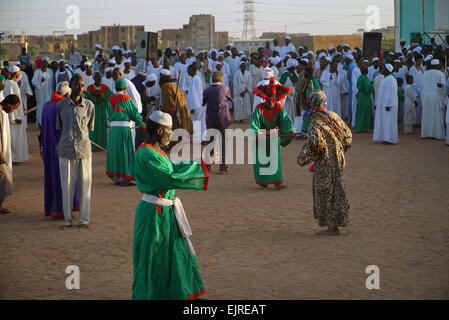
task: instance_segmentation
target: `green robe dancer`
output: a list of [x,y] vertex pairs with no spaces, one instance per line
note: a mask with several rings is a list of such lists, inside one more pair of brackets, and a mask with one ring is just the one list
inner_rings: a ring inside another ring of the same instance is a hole
[[[194,299],[205,293],[203,284],[195,256],[190,256],[185,240],[182,236],[175,217],[173,206],[161,206],[141,200],[136,209],[134,229],[133,254],[133,264],[134,276],[132,288],[133,299],[173,299],[177,300]],[[136,169],[137,187],[143,193],[171,200],[175,200],[175,189],[207,190],[209,174],[206,164],[202,161],[194,161],[175,163],[171,161],[165,153],[149,144],[142,144],[137,151],[136,162]]]
[[373,126],[372,105],[371,94],[373,93],[374,89],[373,83],[369,81],[368,77],[364,73],[358,77],[357,86],[358,91],[357,98],[356,116],[355,125],[355,132],[369,131]]
[[[279,184],[283,183],[281,150],[280,146],[286,147],[294,138],[288,134],[296,133],[291,119],[280,103],[276,102],[273,109],[267,109],[263,103],[258,105],[255,109],[253,113],[250,125],[250,130],[253,143],[253,159],[255,159],[255,163],[253,167],[256,183],[262,186],[266,186],[270,184]],[[278,136],[276,140],[276,146],[270,149],[270,140],[269,132],[273,129],[279,129]],[[266,157],[270,159],[266,164],[261,163],[258,153],[261,153],[262,157]],[[270,167],[276,169],[275,173],[270,174],[262,172]],[[263,142],[261,145],[261,139],[265,139],[265,150],[258,150],[263,146]],[[271,149],[275,149],[275,154],[271,154]],[[262,134],[261,129],[266,129],[266,132]],[[272,163],[274,161],[277,163]]]
[[96,144],[103,148],[103,149],[107,149],[107,117],[108,99],[112,94],[112,93],[107,85],[101,84],[100,88],[94,87],[96,85],[92,84],[88,86],[85,94],[85,98],[90,100],[94,103],[95,109],[95,114],[94,131],[89,131],[89,138],[94,144],[92,144],[92,152],[104,151],[102,149],[95,145]]
[[146,125],[142,121],[142,117],[138,111],[132,99],[121,91],[117,94],[111,95],[108,100],[108,115],[110,126],[107,146],[106,173],[117,185],[126,180],[131,181],[135,181],[135,169],[134,165],[135,159],[135,152],[129,121],[134,121],[138,127],[145,129]]

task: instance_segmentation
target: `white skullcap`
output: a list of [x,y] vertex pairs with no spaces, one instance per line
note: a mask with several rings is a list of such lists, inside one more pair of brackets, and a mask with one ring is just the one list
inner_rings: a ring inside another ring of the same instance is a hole
[[349,47],[349,44],[344,44],[341,46],[345,47]]
[[63,82],[58,83],[57,87],[56,85],[56,90],[55,90],[59,95],[63,96],[71,93],[71,89],[69,85],[69,82],[65,81],[61,81]]
[[114,70],[110,67],[106,67],[105,69],[105,73],[112,71]]
[[20,61],[16,61],[15,60],[14,65],[17,66],[21,65],[21,62]]
[[246,62],[242,60],[241,61],[239,65],[239,66],[243,64],[246,64]]
[[217,54],[217,50],[214,48],[212,48],[209,52],[210,56],[212,53],[212,52],[216,52]]
[[21,70],[20,69],[18,66],[14,65],[12,67],[11,65],[8,69],[9,72],[11,73],[15,73]]
[[60,59],[59,61],[58,59],[58,64],[60,64],[62,62],[66,62],[62,59]]
[[352,54],[347,54],[346,57],[347,58],[351,60],[354,60],[354,58]]
[[369,63],[369,60],[365,59],[364,62],[365,63]]
[[307,65],[309,62],[309,60],[304,58],[302,58],[301,61],[305,62]]
[[398,59],[396,59],[392,62],[397,63],[399,63],[402,62]]
[[355,50],[350,51],[353,53],[357,53],[357,50],[353,49]]
[[274,76],[273,70],[271,68],[267,67],[263,69],[263,79],[269,79]]
[[287,62],[287,68],[294,67],[298,66],[298,61],[295,59],[289,59]]
[[49,58],[46,56],[45,56],[40,59],[43,61],[49,61]]
[[241,50],[237,53],[244,55],[244,51]]
[[224,54],[223,52],[219,52],[217,56],[218,58],[225,55]]
[[285,39],[290,40],[291,40],[291,37],[290,36],[286,36]]
[[326,53],[323,52],[318,55],[318,59],[319,61],[322,57],[326,56]]
[[99,44],[95,44],[96,49],[97,48],[101,48],[101,45]]
[[85,61],[84,66],[91,66],[91,63],[90,62],[86,62]]
[[328,56],[325,56],[324,59],[330,62],[331,60],[332,59]]
[[170,114],[162,112],[163,111],[155,111],[150,115],[149,119],[161,125],[167,126],[170,127],[172,126],[172,118],[170,115]]
[[119,46],[115,45],[113,45],[112,48],[112,50],[118,50],[121,48]]
[[334,46],[330,46],[328,49],[328,50],[332,50],[336,48],[332,47]]
[[431,61],[431,65],[439,65],[440,61],[438,59],[434,59]]
[[242,61],[245,59],[247,59],[247,56],[243,54],[240,58],[241,62]]
[[147,76],[145,82],[157,81],[157,76],[155,74],[151,73],[148,75]]
[[146,78],[147,74],[145,71],[141,70],[140,70],[136,73],[139,75],[145,76]]
[[123,64],[130,63],[131,65],[131,60],[127,59],[126,58],[123,62]]
[[427,61],[433,59],[432,55],[429,55],[425,57],[424,61]]
[[304,49],[304,47],[303,46],[299,46],[298,49],[299,50],[300,49]]
[[116,64],[116,60],[114,59],[109,59],[109,64]]
[[393,66],[390,64],[386,64],[385,67],[390,73],[393,71]]
[[378,57],[374,57],[372,60],[372,62],[379,61],[379,58]]
[[161,75],[170,76],[171,76],[171,74],[169,70],[165,69],[161,69],[160,72]]

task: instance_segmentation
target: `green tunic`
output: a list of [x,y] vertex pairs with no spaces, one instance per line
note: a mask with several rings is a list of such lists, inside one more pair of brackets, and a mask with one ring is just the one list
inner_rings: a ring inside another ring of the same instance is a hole
[[357,84],[358,93],[357,98],[356,117],[355,124],[355,128],[356,132],[369,131],[373,126],[372,105],[371,94],[373,93],[374,89],[373,83],[369,81],[368,77],[362,74],[358,79]]
[[[134,229],[133,256],[133,264],[134,276],[132,288],[133,294],[133,299],[177,299],[194,299],[204,293],[204,288],[195,257],[191,257],[184,239],[181,234],[174,215],[174,210],[172,206],[160,206],[140,200],[136,210]],[[150,194],[171,200],[175,200],[175,189],[184,189],[207,190],[209,174],[204,162],[194,161],[175,163],[170,161],[165,153],[148,144],[144,144],[137,150],[136,163],[137,188],[143,193]]]
[[[257,106],[253,113],[251,121],[250,128],[253,144],[252,152],[255,163],[253,167],[256,183],[260,185],[265,185],[279,183],[283,182],[282,166],[281,151],[280,146],[286,146],[294,139],[288,135],[292,132],[296,132],[291,120],[290,116],[286,113],[281,104],[277,103],[273,109],[267,109],[262,106]],[[275,148],[275,154],[271,154],[270,147],[269,129],[279,129],[278,136]],[[262,172],[270,167],[277,170],[272,174]],[[266,163],[261,163],[259,156],[259,151],[263,157],[267,157],[270,161],[261,161]],[[258,151],[264,145],[260,143],[263,138],[265,141],[265,150]],[[266,133],[262,133],[260,129],[267,129]]]
[[[92,144],[92,151],[103,151],[95,145],[97,144],[106,150],[107,144],[107,121],[106,123],[107,115],[108,99],[112,94],[107,85],[101,84],[99,91],[98,89],[97,91],[92,83],[87,89],[85,94],[85,98],[90,100],[94,103],[95,109],[95,115],[94,130],[89,132],[89,138],[94,144]],[[94,95],[95,91],[99,93],[100,97]]]
[[[106,170],[106,174],[111,177],[114,181],[119,182],[123,180],[135,181],[135,170],[134,166],[135,158],[135,151],[130,126],[113,126],[112,122],[109,132],[107,147]],[[108,100],[108,114],[109,122],[118,121],[133,121],[141,128],[145,129],[145,123],[142,122],[142,117],[138,111],[132,99],[125,94],[116,94],[110,96]]]

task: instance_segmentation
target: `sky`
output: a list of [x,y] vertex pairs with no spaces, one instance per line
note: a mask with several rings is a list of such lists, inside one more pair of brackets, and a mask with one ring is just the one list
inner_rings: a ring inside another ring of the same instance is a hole
[[[79,34],[92,30],[97,30],[103,25],[110,25],[114,23],[124,25],[145,25],[145,31],[156,31],[167,28],[173,29],[180,28],[189,21],[189,17],[194,14],[210,14],[215,15],[216,31],[228,31],[231,37],[241,37],[243,28],[243,6],[242,1],[234,0],[193,0],[189,1],[181,0],[79,0],[52,0],[10,0],[2,2],[0,13],[0,32],[11,31],[18,34],[23,31],[29,35],[51,34],[55,31],[65,31],[70,34]],[[390,26],[394,24],[394,0],[316,0],[312,1],[298,0],[255,0],[254,9],[256,33],[257,38],[267,31],[295,33],[301,32],[313,34],[354,34],[358,28],[366,29],[365,25],[368,15],[366,8],[371,5],[379,6],[379,21],[380,27]],[[67,30],[66,25],[66,8],[69,4],[79,6],[80,14],[80,28],[76,30]]]

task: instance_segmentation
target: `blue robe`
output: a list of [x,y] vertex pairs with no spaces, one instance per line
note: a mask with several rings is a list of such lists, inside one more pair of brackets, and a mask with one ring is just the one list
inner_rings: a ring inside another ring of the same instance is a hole
[[[41,132],[42,144],[42,153],[44,168],[44,212],[45,216],[50,216],[54,218],[64,218],[64,214],[62,200],[62,194],[60,178],[59,158],[55,150],[60,138],[60,130],[56,130],[56,116],[58,99],[63,98],[54,93],[53,94],[52,99],[44,105],[42,117],[42,128]],[[76,188],[73,205],[73,211],[79,211],[79,200],[78,189]]]

